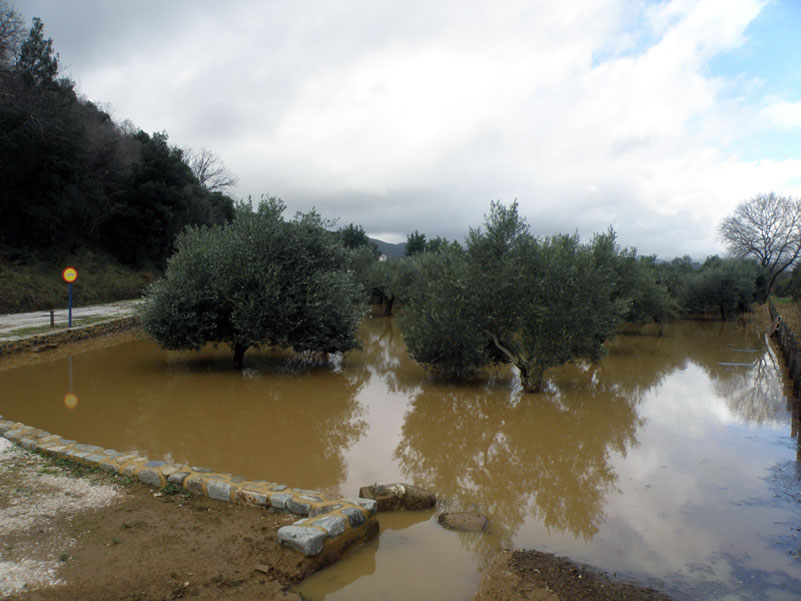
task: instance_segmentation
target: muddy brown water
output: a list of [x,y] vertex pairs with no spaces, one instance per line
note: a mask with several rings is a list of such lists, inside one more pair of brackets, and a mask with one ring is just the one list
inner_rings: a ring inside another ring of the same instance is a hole
[[407,358],[397,326],[391,319],[372,318],[362,326],[363,349],[329,365],[250,351],[242,373],[231,370],[231,352],[223,348],[193,353],[164,352],[146,338],[23,367],[0,368],[0,414],[85,442],[228,472],[352,496],[366,483],[406,481],[437,492],[441,510],[477,509],[490,517],[489,531],[479,534],[449,533],[437,525],[435,511],[380,515],[382,534],[375,542],[304,582],[299,589],[306,598],[328,601],[370,599],[469,599],[489,558],[500,547],[533,548],[565,555],[683,599],[763,599],[778,601],[801,598],[801,470],[797,461],[798,404],[788,398],[776,359],[763,337],[726,322],[682,322],[668,326],[660,339],[650,327],[628,329],[608,344],[611,353],[597,366],[568,366],[548,371],[546,393],[524,395],[508,369],[494,369],[463,383],[437,381]]

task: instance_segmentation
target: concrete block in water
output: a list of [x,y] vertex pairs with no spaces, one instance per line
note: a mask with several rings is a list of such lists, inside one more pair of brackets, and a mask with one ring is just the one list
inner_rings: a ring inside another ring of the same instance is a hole
[[138,476],[139,481],[144,484],[156,487],[161,487],[161,479],[158,470],[151,468],[144,468],[139,471]]
[[347,522],[346,518],[342,516],[328,515],[312,522],[312,525],[323,528],[327,532],[329,537],[332,538],[343,534],[346,528]]
[[198,477],[187,477],[182,485],[191,493],[201,495],[203,494],[203,482],[202,478]]
[[376,501],[372,499],[360,498],[346,498],[345,501],[354,505],[361,507],[367,511],[370,516],[375,515],[377,511],[378,506]]
[[263,493],[245,488],[241,488],[236,491],[236,495],[239,501],[245,504],[260,507],[264,507],[270,504],[267,496]]
[[313,556],[317,555],[322,551],[324,541],[327,535],[326,531],[317,528],[298,526],[282,526],[278,531],[278,537],[280,542],[290,547],[300,551],[306,556]]
[[95,467],[99,466],[103,463],[107,461],[108,456],[100,453],[92,453],[94,454],[87,455],[84,459],[85,462]]
[[213,499],[230,502],[231,500],[231,484],[222,480],[207,479],[206,489],[208,497]]
[[170,474],[168,478],[168,482],[179,485],[183,485],[184,480],[189,476],[189,472],[177,472]]
[[344,506],[338,503],[333,504],[321,506],[312,508],[310,512],[310,517],[326,514],[341,508]]
[[74,446],[76,450],[90,454],[98,453],[104,450],[102,447],[96,445],[82,444],[78,444]]
[[270,496],[270,503],[274,508],[279,509],[286,509],[286,502],[294,496],[289,493],[281,493]]
[[346,507],[342,509],[341,513],[347,516],[349,522],[352,527],[357,527],[362,524],[365,523],[366,519],[363,512],[359,509],[355,507]]

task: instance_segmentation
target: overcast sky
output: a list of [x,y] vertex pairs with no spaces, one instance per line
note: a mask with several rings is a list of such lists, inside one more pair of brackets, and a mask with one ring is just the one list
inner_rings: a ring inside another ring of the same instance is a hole
[[491,200],[517,201],[536,234],[578,231],[585,238],[612,225],[624,245],[665,258],[689,254],[698,259],[723,251],[716,225],[743,200],[770,190],[801,197],[801,3],[797,0],[578,0],[564,1],[377,0],[209,1],[186,0],[11,0],[27,20],[40,16],[68,74],[91,101],[109,104],[115,121],[129,120],[147,132],[166,130],[173,145],[213,150],[239,179],[233,197],[280,196],[290,213],[315,207],[325,216],[360,224],[371,234],[395,242],[413,230],[462,240],[470,227],[480,226]]

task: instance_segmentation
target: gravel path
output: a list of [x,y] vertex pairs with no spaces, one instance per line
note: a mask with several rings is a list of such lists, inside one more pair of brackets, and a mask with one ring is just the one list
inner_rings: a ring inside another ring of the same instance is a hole
[[[11,340],[22,337],[11,334],[13,331],[22,328],[50,327],[50,311],[37,311],[37,312],[10,314],[0,314],[0,339]],[[112,303],[75,308],[72,309],[73,326],[78,319],[89,319],[96,320],[100,318],[114,318],[128,316],[133,314],[137,306],[142,301],[136,300],[126,300]],[[55,322],[59,324],[68,322],[68,308],[55,310]]]
[[[64,533],[64,529],[54,527],[54,522],[79,514],[89,509],[103,507],[112,503],[118,495],[116,487],[105,484],[95,484],[83,479],[66,476],[63,471],[36,455],[29,453],[0,437],[0,558],[0,599],[21,592],[59,583],[58,570],[76,541]],[[39,532],[37,538],[29,536],[32,531]]]

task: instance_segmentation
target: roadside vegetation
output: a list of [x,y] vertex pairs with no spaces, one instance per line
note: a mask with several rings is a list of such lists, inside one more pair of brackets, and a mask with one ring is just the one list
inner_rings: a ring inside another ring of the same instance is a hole
[[138,269],[122,264],[103,252],[82,249],[72,253],[64,253],[59,251],[28,253],[25,258],[0,257],[0,313],[14,313],[66,308],[68,300],[67,284],[62,279],[62,270],[68,265],[77,269],[79,276],[73,285],[73,306],[82,306],[141,297],[148,283],[156,278],[159,272],[155,270]]

